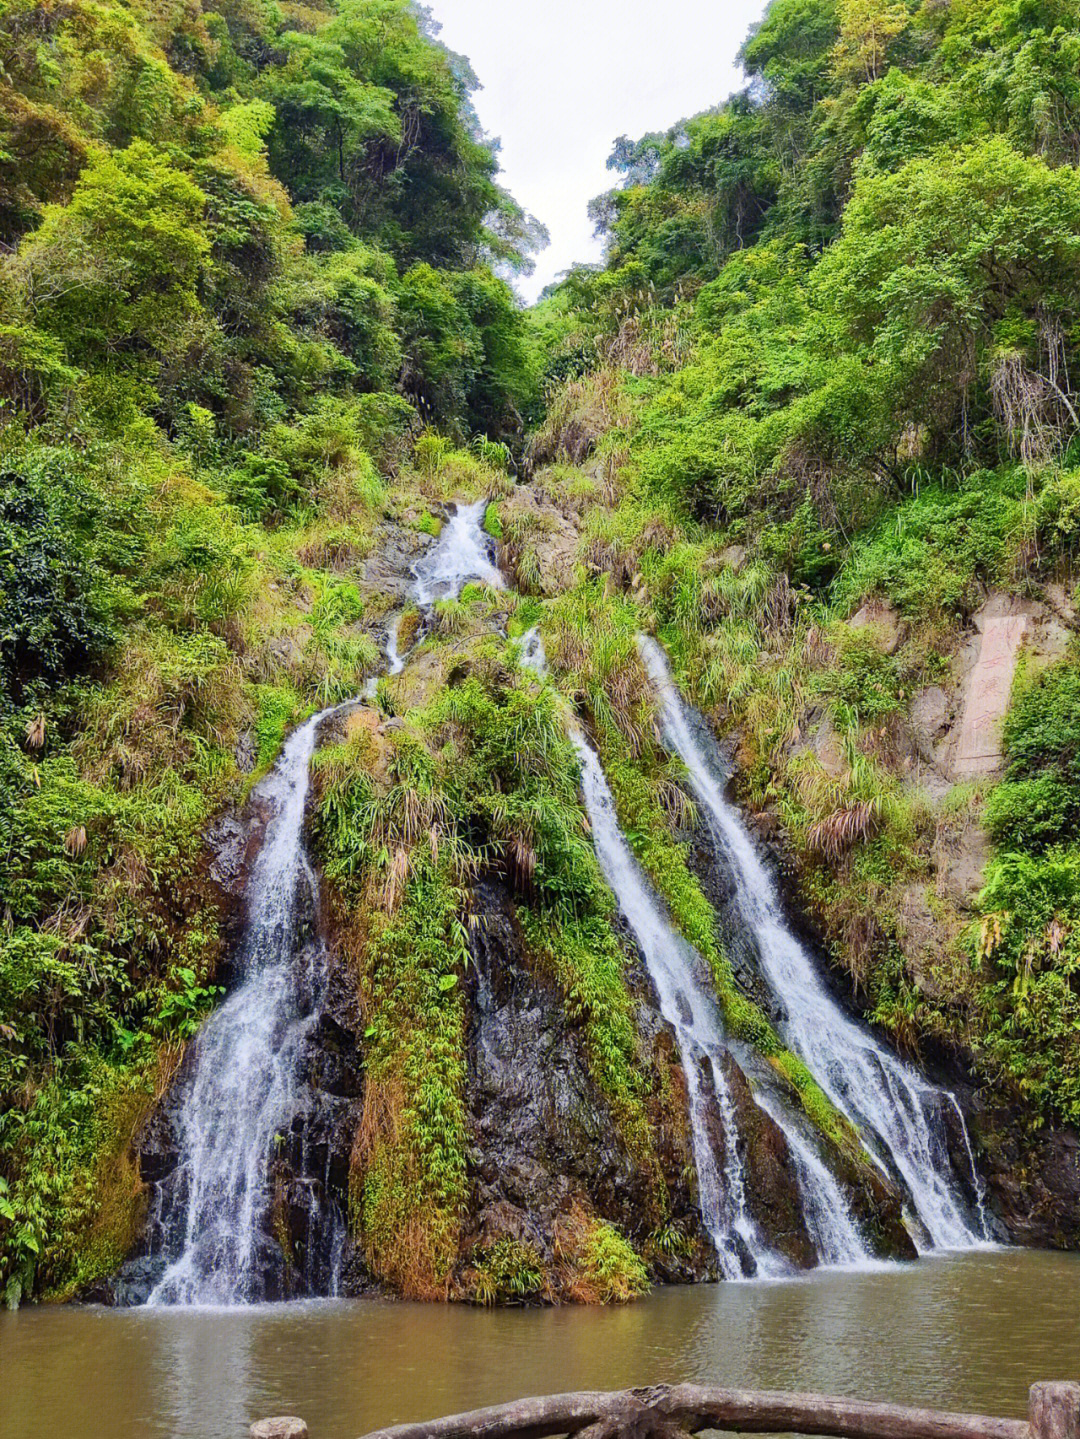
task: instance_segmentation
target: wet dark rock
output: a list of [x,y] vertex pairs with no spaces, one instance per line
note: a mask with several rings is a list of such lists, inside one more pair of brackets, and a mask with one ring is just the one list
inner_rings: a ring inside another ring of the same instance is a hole
[[[639,1169],[621,1139],[611,1110],[589,1073],[582,1032],[567,1020],[564,1003],[548,976],[536,973],[524,954],[509,898],[503,886],[490,881],[482,884],[480,909],[486,920],[475,938],[468,1051],[467,1094],[471,1193],[463,1250],[509,1238],[532,1244],[546,1263],[554,1259],[558,1221],[577,1206],[613,1223],[640,1248],[658,1221],[652,1174]],[[678,1135],[657,1126],[661,1162],[672,1159],[672,1216],[691,1240],[701,1240],[698,1217],[684,1179],[688,1154]],[[709,1261],[700,1242],[693,1256],[658,1265],[658,1277],[691,1279],[708,1273]],[[671,1046],[660,1016],[646,1010],[643,1020],[643,1046]]]
[[485,1209],[506,1210],[507,1203],[533,1215],[542,1230],[579,1192],[588,1195],[613,1215],[632,1220],[643,1199],[639,1177],[618,1140],[610,1112],[591,1081],[579,1036],[569,1029],[557,991],[525,966],[509,902],[494,884],[486,884],[482,896],[483,925],[476,940],[468,1088],[471,1152],[478,1204],[474,1221],[483,1229]]
[[179,1159],[176,1137],[168,1107],[160,1104],[153,1111],[136,1136],[135,1145],[138,1156],[140,1177],[145,1184],[158,1184],[168,1177],[175,1169]]
[[1062,1127],[1046,1128],[1033,1135],[1025,1130],[1025,1117],[1016,1107],[992,1101],[988,1108],[979,1095],[960,1092],[957,1096],[968,1115],[970,1126],[980,1145],[980,1166],[983,1172],[989,1208],[1004,1237],[1015,1243],[1047,1248],[1080,1249],[1080,1137],[1074,1129]]
[[165,1257],[141,1255],[126,1261],[114,1276],[98,1283],[82,1295],[85,1302],[100,1303],[113,1307],[137,1307],[145,1304],[151,1292],[164,1273],[166,1266]]
[[745,1075],[733,1057],[728,1054],[723,1067],[737,1122],[739,1151],[743,1167],[748,1209],[760,1231],[774,1248],[798,1268],[812,1267],[816,1261],[816,1253],[803,1217],[798,1177],[784,1134],[768,1114],[756,1104]]

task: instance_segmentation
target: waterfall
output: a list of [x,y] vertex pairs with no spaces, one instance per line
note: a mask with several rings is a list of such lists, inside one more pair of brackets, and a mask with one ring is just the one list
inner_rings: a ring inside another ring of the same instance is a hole
[[[699,957],[674,929],[618,826],[614,801],[597,755],[574,723],[569,734],[580,759],[583,795],[600,867],[641,950],[660,1003],[661,1012],[676,1034],[687,1084],[691,1129],[702,1219],[713,1241],[725,1278],[740,1278],[749,1273],[783,1273],[786,1265],[765,1243],[747,1208],[744,1173],[738,1149],[735,1113],[724,1069],[726,1048],[720,1016]],[[707,1123],[711,1103],[719,1109],[724,1131],[723,1164],[719,1164]]]
[[437,543],[414,566],[414,594],[418,605],[426,608],[436,601],[456,597],[467,581],[481,581],[496,589],[506,589],[505,580],[490,556],[490,543],[482,527],[488,502],[486,498],[473,503],[456,505],[455,512],[445,523]]
[[[309,765],[320,723],[332,710],[314,716],[289,737],[276,764],[253,793],[270,811],[264,841],[247,884],[247,921],[240,959],[241,983],[203,1026],[196,1041],[191,1079],[183,1093],[175,1127],[182,1162],[158,1188],[149,1232],[170,1263],[148,1299],[150,1305],[247,1303],[263,1298],[275,1243],[269,1224],[273,1200],[269,1171],[273,1153],[308,1108],[311,1096],[303,1077],[304,1050],[320,1013],[327,978],[326,951],[319,938],[305,936],[305,921],[314,918],[318,884],[303,845],[303,821],[309,786]],[[345,1228],[337,1206],[325,1199],[319,1225],[322,1274],[310,1276],[324,1292],[336,1293]]]
[[752,941],[763,976],[785,1013],[780,1028],[785,1041],[808,1065],[821,1087],[861,1134],[873,1158],[885,1158],[902,1179],[922,1228],[935,1248],[968,1248],[992,1241],[972,1160],[972,1170],[980,1202],[974,1214],[962,1197],[947,1151],[944,1108],[954,1107],[971,1153],[962,1115],[953,1095],[932,1085],[845,1013],[818,975],[812,957],[787,926],[776,885],[739,816],[724,796],[724,777],[709,757],[700,719],[691,715],[673,682],[663,650],[644,635],[639,642],[644,663],[660,698],[665,741],[684,763],[693,793],[705,816],[718,859],[727,866],[736,883],[734,907],[740,926]]
[[[203,1025],[194,1046],[190,1078],[180,1093],[175,1126],[181,1161],[156,1188],[148,1230],[152,1253],[163,1255],[169,1264],[148,1298],[149,1305],[250,1303],[268,1297],[271,1276],[282,1268],[281,1248],[273,1233],[272,1165],[275,1152],[310,1111],[313,1096],[303,1077],[305,1050],[322,1010],[328,976],[325,945],[311,930],[318,902],[318,881],[305,849],[303,830],[311,760],[320,724],[336,709],[315,714],[289,737],[275,766],[256,787],[252,797],[270,811],[265,836],[246,889],[247,918],[240,958],[241,983]],[[482,524],[486,501],[458,506],[435,544],[414,567],[414,595],[422,606],[457,595],[466,581],[478,578],[499,589],[505,584],[491,560]],[[337,1293],[346,1230],[339,1206],[328,1196],[325,1178],[311,1193],[303,1279],[309,1293]],[[385,647],[390,674],[405,667],[397,648],[400,613],[388,625]]]
[[[660,999],[663,1014],[676,1032],[686,1077],[701,1210],[727,1278],[742,1275],[745,1251],[753,1252],[760,1273],[779,1272],[783,1262],[762,1247],[746,1211],[744,1178],[737,1151],[737,1120],[721,1065],[726,1043],[711,984],[703,992],[701,959],[670,925],[659,902],[618,827],[613,801],[598,759],[574,723],[569,730],[582,763],[583,791],[600,865],[639,943]],[[754,1100],[784,1133],[798,1177],[805,1221],[821,1264],[863,1264],[870,1256],[841,1187],[798,1124],[771,1096],[758,1092]],[[547,659],[539,631],[534,627],[519,640],[519,663],[543,675]],[[706,1123],[711,1098],[724,1122],[726,1172],[721,1174]],[[711,1080],[711,1094],[702,1086]]]
[[873,1259],[852,1212],[848,1197],[812,1142],[769,1095],[762,1094],[757,1097],[759,1105],[783,1131],[797,1172],[807,1227],[821,1265],[865,1268],[880,1262]]

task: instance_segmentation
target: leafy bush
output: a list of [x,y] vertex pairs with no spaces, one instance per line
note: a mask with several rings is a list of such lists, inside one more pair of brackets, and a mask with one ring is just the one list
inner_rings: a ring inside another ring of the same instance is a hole
[[1038,852],[1070,836],[1075,830],[1080,811],[1080,794],[1052,774],[1044,774],[1035,778],[1000,783],[987,799],[983,814],[986,827],[998,847]]
[[81,675],[104,655],[114,636],[101,577],[95,570],[88,533],[94,522],[93,498],[60,475],[7,472],[0,473],[0,676],[9,696],[18,703],[45,683]]

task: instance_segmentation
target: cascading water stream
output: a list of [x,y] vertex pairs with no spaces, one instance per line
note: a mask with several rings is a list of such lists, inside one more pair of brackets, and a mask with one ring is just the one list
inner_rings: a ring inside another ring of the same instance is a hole
[[392,676],[402,672],[405,662],[399,651],[398,645],[402,616],[399,612],[390,622],[387,631],[386,656],[388,664],[388,673]]
[[959,1107],[951,1094],[935,1088],[844,1013],[818,976],[811,956],[787,926],[777,888],[736,811],[724,797],[724,780],[672,679],[664,653],[656,642],[642,635],[639,641],[643,661],[661,700],[665,740],[685,765],[693,792],[707,820],[718,858],[727,865],[736,882],[734,904],[741,926],[752,940],[763,976],[786,1013],[780,1027],[786,1042],[802,1057],[833,1102],[856,1125],[871,1153],[883,1151],[905,1184],[919,1221],[935,1248],[968,1248],[992,1242],[973,1160],[972,1176],[979,1202],[974,1214],[961,1196],[947,1151],[943,1110],[954,1107],[971,1157],[970,1145]]
[[[738,1150],[736,1114],[724,1068],[727,1051],[721,1019],[703,972],[702,961],[666,918],[663,906],[630,849],[618,823],[614,801],[598,757],[574,720],[568,719],[568,733],[581,762],[582,792],[600,867],[639,946],[659,999],[661,1011],[676,1035],[687,1085],[689,1114],[701,1212],[726,1278],[745,1278],[747,1273],[778,1274],[786,1272],[786,1263],[766,1245],[748,1209],[743,1164]],[[542,641],[534,628],[520,640],[519,661],[540,674],[547,668]],[[719,1163],[709,1125],[710,1108],[718,1111],[723,1131],[723,1165]]]
[[766,1093],[756,1096],[759,1105],[774,1121],[784,1134],[797,1172],[806,1224],[820,1263],[826,1266],[869,1267],[881,1262],[874,1260],[851,1210],[849,1199],[813,1144],[778,1104]]
[[[175,1122],[182,1162],[156,1195],[157,1209],[150,1226],[170,1264],[148,1298],[151,1305],[249,1303],[264,1297],[267,1249],[274,1242],[266,1229],[272,1198],[269,1170],[274,1149],[306,1109],[311,1094],[303,1078],[303,1051],[319,1016],[327,975],[325,947],[317,936],[304,937],[305,918],[314,918],[318,884],[303,845],[303,820],[309,785],[309,766],[319,726],[333,710],[315,715],[289,737],[273,770],[256,786],[255,798],[271,810],[266,832],[247,887],[248,920],[240,960],[242,983],[203,1025],[196,1042],[193,1072]],[[326,1204],[321,1247],[331,1256],[322,1280],[328,1293],[335,1293],[345,1228],[335,1205]]]
[[[149,1228],[152,1253],[164,1256],[169,1264],[148,1298],[149,1305],[250,1303],[267,1297],[267,1275],[280,1265],[280,1249],[271,1231],[272,1190],[271,1171],[274,1152],[310,1107],[311,1092],[303,1076],[305,1049],[321,1012],[328,977],[326,947],[305,921],[314,921],[319,886],[305,849],[303,828],[312,757],[320,724],[347,703],[313,716],[289,737],[274,768],[256,787],[253,798],[270,810],[264,840],[247,885],[247,922],[240,959],[241,983],[203,1026],[196,1041],[190,1080],[181,1094],[175,1125],[181,1161],[168,1179],[157,1186]],[[470,578],[504,589],[504,581],[490,559],[482,524],[486,501],[458,506],[436,543],[414,568],[414,596],[422,606],[457,595]],[[306,1276],[312,1292],[337,1293],[346,1231],[340,1210],[324,1193],[311,1220],[318,1229],[319,1266]],[[400,614],[388,626],[386,652],[391,675],[405,667],[397,649]]]
[[437,543],[414,566],[414,596],[420,607],[426,608],[437,601],[456,597],[467,581],[481,581],[498,590],[506,589],[505,579],[490,558],[488,539],[482,528],[488,502],[486,498],[470,504],[458,504],[453,515],[445,523]]
[[[747,1208],[744,1171],[738,1150],[735,1112],[724,1068],[726,1045],[715,1002],[698,973],[701,961],[670,924],[618,825],[614,802],[599,760],[575,724],[570,726],[570,736],[581,762],[583,795],[600,866],[638,943],[659,998],[662,1013],[675,1032],[686,1078],[701,1212],[727,1278],[744,1278],[749,1256],[752,1272],[783,1273],[786,1265],[766,1246]],[[722,1173],[708,1128],[709,1099],[719,1108],[724,1134],[724,1160]]]

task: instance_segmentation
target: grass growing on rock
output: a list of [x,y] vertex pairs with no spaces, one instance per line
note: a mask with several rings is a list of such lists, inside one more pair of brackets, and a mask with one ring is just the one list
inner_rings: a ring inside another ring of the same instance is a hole
[[[461,981],[469,961],[469,929],[484,920],[472,914],[466,885],[484,869],[501,871],[519,897],[518,915],[528,950],[560,987],[571,1018],[581,1022],[591,1072],[639,1166],[653,1173],[657,1223],[665,1217],[665,1193],[646,1107],[647,1096],[620,950],[611,929],[612,901],[598,871],[577,794],[575,761],[556,694],[506,662],[490,647],[479,652],[467,676],[403,716],[404,727],[382,741],[363,728],[345,744],[325,748],[316,756],[316,845],[336,894],[337,925],[359,980],[369,1043],[365,1116],[354,1169],[352,1218],[372,1270],[404,1293],[427,1297],[451,1292],[465,1184],[464,1037]],[[495,1281],[480,1265],[476,1282],[482,1296]]]

